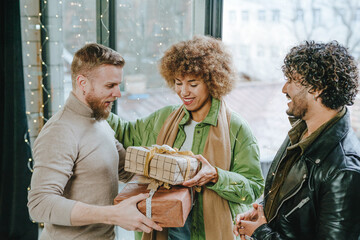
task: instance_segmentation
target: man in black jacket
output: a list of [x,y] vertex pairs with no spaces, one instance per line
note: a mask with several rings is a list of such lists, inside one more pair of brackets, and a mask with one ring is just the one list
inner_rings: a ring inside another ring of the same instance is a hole
[[359,74],[356,63],[353,58],[344,47],[334,41],[326,44],[322,43],[308,42],[292,48],[285,58],[282,69],[287,80],[282,90],[288,100],[288,108],[286,112],[289,116],[292,127],[275,157],[266,180],[263,205],[253,204],[253,209],[237,216],[234,233],[244,239],[250,236],[255,239],[358,239],[360,234],[360,143],[350,126],[349,111],[345,106],[353,104],[357,93]]

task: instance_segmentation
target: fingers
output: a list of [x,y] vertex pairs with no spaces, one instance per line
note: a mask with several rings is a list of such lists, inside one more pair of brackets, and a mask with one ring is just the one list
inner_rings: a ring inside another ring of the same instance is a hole
[[149,233],[153,230],[151,228],[146,226],[147,225],[141,224],[139,226],[134,229],[134,231],[143,232]]
[[144,216],[143,221],[143,222],[146,226],[150,227],[149,231],[150,233],[151,229],[156,229],[154,230],[160,231],[164,230],[163,229],[153,221],[150,219]]
[[259,220],[261,224],[266,223],[267,223],[267,222],[266,218],[264,214],[263,207],[264,206],[260,205],[259,204],[258,211]]
[[239,235],[238,228],[238,226],[236,225],[234,225],[233,230],[234,235],[237,236]]
[[258,206],[258,211],[259,217],[266,217],[264,215],[263,206],[261,205]]
[[243,235],[247,234],[247,230],[246,228],[253,222],[244,221],[246,220],[241,220],[241,222],[238,228],[238,232],[240,236]]
[[149,197],[149,194],[145,193],[140,193],[142,194],[139,194],[135,196],[129,198],[125,200],[126,202],[126,200],[131,203],[137,203]]
[[214,175],[217,173],[215,168],[211,166],[207,160],[201,155],[195,155],[194,157],[196,158],[203,163],[201,170],[191,179],[184,182],[183,183],[184,186],[190,187],[197,186],[201,186],[206,184],[213,179],[214,179]]
[[198,155],[194,155],[194,157],[203,163],[208,163],[208,161],[200,154]]
[[237,219],[237,224],[240,224],[240,221],[244,219],[245,219],[245,215],[243,212],[242,214],[238,214]]
[[199,173],[198,174],[193,177],[193,178],[188,180],[184,182],[183,183],[184,186],[191,187],[196,186],[198,182],[201,177]]

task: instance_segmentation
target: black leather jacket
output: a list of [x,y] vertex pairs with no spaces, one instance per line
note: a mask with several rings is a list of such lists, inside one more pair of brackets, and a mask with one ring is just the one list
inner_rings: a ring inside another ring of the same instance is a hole
[[[360,143],[351,128],[348,109],[346,114],[328,130],[316,139],[291,169],[282,188],[285,194],[274,218],[266,220],[269,222],[256,229],[252,236],[256,239],[303,239],[307,240],[322,239],[358,239],[360,234]],[[266,180],[264,199],[266,205],[266,196],[273,180],[273,173],[290,143],[287,137],[275,157]]]

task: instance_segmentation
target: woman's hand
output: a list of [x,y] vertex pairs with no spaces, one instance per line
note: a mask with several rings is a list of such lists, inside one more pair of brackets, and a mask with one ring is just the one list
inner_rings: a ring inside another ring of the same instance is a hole
[[202,164],[202,168],[201,169],[193,178],[188,180],[183,183],[183,185],[187,187],[200,186],[204,185],[209,182],[211,182],[216,183],[218,179],[218,174],[216,168],[211,165],[202,155],[195,155],[194,157],[199,160]]

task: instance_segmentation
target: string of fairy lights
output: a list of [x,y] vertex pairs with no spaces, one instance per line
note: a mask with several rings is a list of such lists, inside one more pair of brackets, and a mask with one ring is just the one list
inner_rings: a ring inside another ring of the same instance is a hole
[[[25,58],[23,63],[30,63],[24,66],[25,80],[25,88],[27,92],[27,108],[26,113],[29,125],[34,126],[42,124],[43,112],[45,104],[39,102],[40,97],[42,101],[42,90],[48,93],[48,90],[44,88],[42,75],[36,73],[42,72],[42,65],[46,66],[46,63],[42,59],[42,49],[48,38],[48,36],[44,37],[45,41],[41,43],[40,34],[41,27],[47,33],[45,26],[41,22],[41,18],[43,10],[36,12],[29,13],[28,9],[33,2],[28,1],[24,1],[23,8],[24,8],[25,18],[28,22],[22,25],[28,27],[24,29],[25,35],[22,40],[26,39],[25,47],[23,49]],[[24,135],[24,140],[31,151],[31,147],[29,139],[30,133],[35,130],[30,127]],[[33,159],[30,157],[27,164],[30,171],[33,172]],[[46,6],[46,0],[43,5]],[[29,186],[27,190],[31,190]],[[51,97],[49,93],[49,99]],[[37,82],[33,81],[37,80]]]

